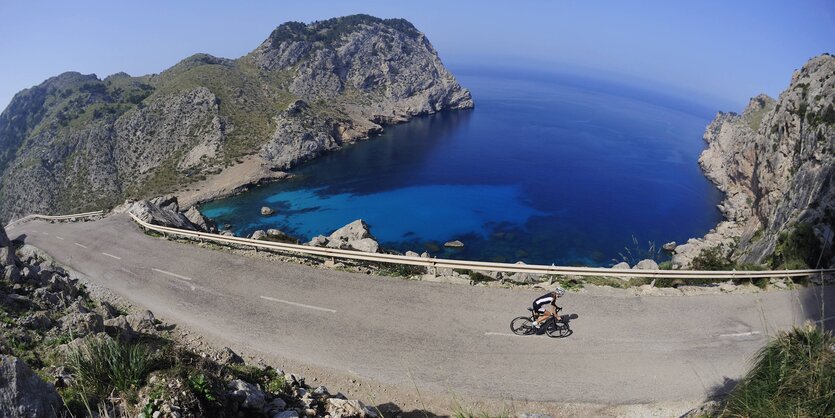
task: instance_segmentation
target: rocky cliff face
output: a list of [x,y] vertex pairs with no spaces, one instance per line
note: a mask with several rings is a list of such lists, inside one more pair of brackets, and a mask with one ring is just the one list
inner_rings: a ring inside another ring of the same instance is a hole
[[140,198],[172,192],[240,163],[247,156],[257,155],[264,166],[278,171],[381,131],[384,125],[407,121],[414,116],[474,106],[469,91],[461,87],[444,66],[426,37],[405,20],[356,15],[307,24],[291,22],[279,26],[257,49],[235,61],[198,53],[161,73],[134,78],[122,73],[100,80],[95,76],[68,72],[17,94],[0,118],[0,221],[33,212],[71,212],[111,206],[126,198]]
[[703,135],[709,147],[701,155],[699,162],[705,173],[726,195],[720,207],[727,220],[705,237],[677,248],[673,263],[686,267],[702,249],[721,245],[726,255],[740,263],[769,264],[773,267],[811,267],[831,265],[835,260],[832,250],[835,225],[835,57],[825,54],[812,59],[793,75],[790,85],[776,100],[764,95],[754,97],[741,115],[730,113],[719,113]]

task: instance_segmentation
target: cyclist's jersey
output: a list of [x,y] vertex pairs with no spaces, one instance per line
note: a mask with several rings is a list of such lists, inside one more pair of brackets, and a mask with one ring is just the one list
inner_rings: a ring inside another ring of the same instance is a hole
[[534,300],[533,305],[534,309],[535,309],[539,312],[544,312],[547,305],[554,303],[555,299],[551,293],[548,293]]

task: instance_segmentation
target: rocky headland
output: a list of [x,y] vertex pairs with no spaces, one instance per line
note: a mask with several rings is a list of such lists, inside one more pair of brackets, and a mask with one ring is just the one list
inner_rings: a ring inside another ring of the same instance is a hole
[[68,72],[18,93],[0,116],[0,221],[31,213],[73,213],[115,206],[126,199],[140,199],[177,192],[188,205],[238,191],[266,179],[282,178],[284,169],[380,132],[387,125],[408,121],[415,116],[474,106],[471,96],[446,69],[426,36],[405,20],[355,15],[306,24],[291,22],[279,25],[259,47],[239,59],[223,59],[204,54],[193,55],[161,73],[135,77],[120,73],[105,78]]
[[726,195],[719,208],[726,219],[703,238],[692,239],[674,249],[673,264],[676,268],[704,267],[741,268],[823,268],[835,264],[835,129],[835,56],[824,54],[813,58],[793,74],[789,87],[775,100],[765,95],[752,98],[742,114],[720,112],[707,128],[704,138],[708,145],[698,161],[706,175]]

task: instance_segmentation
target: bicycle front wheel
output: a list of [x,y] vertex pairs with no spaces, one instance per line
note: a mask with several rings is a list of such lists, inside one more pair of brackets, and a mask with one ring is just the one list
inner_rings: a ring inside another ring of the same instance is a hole
[[569,336],[572,332],[568,326],[561,322],[557,322],[552,319],[546,329],[546,333],[549,337],[554,338],[563,338]]
[[533,328],[531,318],[526,316],[521,316],[516,318],[511,321],[510,327],[513,333],[519,335],[527,335],[533,333]]

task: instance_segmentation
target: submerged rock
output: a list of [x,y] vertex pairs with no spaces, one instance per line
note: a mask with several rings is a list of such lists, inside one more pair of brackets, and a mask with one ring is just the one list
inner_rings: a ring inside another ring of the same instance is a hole
[[261,215],[266,216],[268,216],[274,214],[275,212],[272,208],[265,206],[263,206],[260,210]]
[[459,240],[453,240],[455,241],[451,241],[444,243],[444,247],[451,248],[460,248],[464,247],[464,243]]

